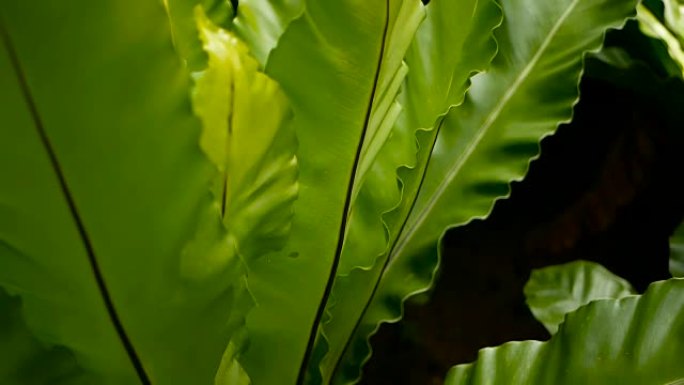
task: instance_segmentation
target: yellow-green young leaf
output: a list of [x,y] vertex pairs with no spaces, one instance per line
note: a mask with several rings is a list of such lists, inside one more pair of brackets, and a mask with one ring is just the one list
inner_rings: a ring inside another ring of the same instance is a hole
[[684,277],[684,223],[677,228],[673,234],[670,239],[670,252],[669,269],[672,276],[677,277]]
[[[55,347],[72,355],[91,384],[118,385],[147,384],[212,384],[236,325],[234,309],[240,309],[245,271],[237,258],[231,257],[219,211],[208,189],[215,169],[199,148],[200,126],[191,109],[189,76],[174,51],[167,18],[162,2],[131,0],[17,2],[2,0],[0,6],[0,180],[0,287],[21,300],[21,317],[27,329],[47,350]],[[38,355],[25,370],[36,372],[45,370]],[[64,376],[58,384],[83,384],[79,379]],[[3,338],[0,356],[8,355]],[[0,383],[15,385],[2,377]]]
[[73,353],[62,346],[56,346],[39,341],[32,333],[26,324],[21,313],[21,300],[11,296],[0,287],[0,342],[0,378],[2,384],[11,385],[36,384],[60,384],[64,383],[86,385],[96,383],[100,383],[98,378],[90,375],[80,367]]
[[213,191],[225,225],[229,232],[229,243],[247,262],[281,248],[290,230],[292,214],[292,205],[298,194],[297,173],[296,140],[291,121],[292,114],[285,96],[277,83],[258,70],[258,63],[250,56],[246,45],[231,33],[213,24],[198,6],[196,10],[201,39],[208,56],[208,64],[206,70],[194,74],[193,107],[202,124],[201,147],[216,166],[217,170]]
[[551,334],[555,334],[567,314],[595,300],[602,299],[619,299],[636,293],[629,282],[615,275],[600,265],[592,262],[584,261],[575,261],[564,265],[552,266],[534,270],[524,288],[525,295],[528,306],[536,319],[542,323]]
[[594,301],[567,315],[566,320],[549,342],[536,341],[510,342],[499,347],[482,349],[475,363],[455,366],[449,372],[445,381],[445,385],[548,385],[598,385],[611,384],[634,385],[684,384],[684,366],[681,358],[684,354],[684,280],[675,278],[652,284],[643,295]]
[[684,44],[684,2],[681,0],[663,0],[665,21],[669,29],[676,35],[680,42],[680,43]]
[[408,71],[403,59],[417,29],[424,16],[423,4],[418,0],[389,0],[388,5],[388,21],[382,57],[379,63],[375,92],[368,120],[368,126],[360,154],[352,192],[352,203],[338,275],[347,275],[354,268],[370,268],[376,259],[387,247],[386,231],[381,216],[399,203],[401,194],[397,181],[397,169],[413,162],[415,158],[415,144],[410,141],[403,143],[403,147],[394,145],[391,152],[388,148],[389,137],[397,134],[394,129],[396,120],[402,109],[396,98]]
[[662,23],[658,19],[647,7],[641,4],[637,8],[637,19],[639,23],[640,30],[646,35],[662,41],[665,45],[670,56],[677,65],[681,72],[680,76],[684,78],[684,50],[682,46],[682,42]]

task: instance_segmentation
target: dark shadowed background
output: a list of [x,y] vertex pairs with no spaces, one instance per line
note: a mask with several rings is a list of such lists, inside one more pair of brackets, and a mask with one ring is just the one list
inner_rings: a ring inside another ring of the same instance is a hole
[[499,345],[510,340],[549,339],[548,333],[532,316],[525,304],[522,289],[532,269],[579,259],[595,261],[628,280],[641,292],[652,281],[669,278],[668,267],[669,237],[684,215],[684,195],[680,162],[683,142],[677,130],[684,131],[684,127],[674,127],[662,117],[663,105],[637,93],[618,88],[605,81],[584,77],[581,86],[582,101],[576,106],[574,123],[561,126],[556,135],[543,140],[540,158],[534,161],[525,180],[513,184],[510,199],[498,201],[490,217],[451,231],[447,236],[440,275],[431,294],[407,304],[404,319],[399,324],[384,325],[371,340],[375,354],[365,368],[362,385],[424,385],[440,384],[451,365],[473,361],[479,348]]

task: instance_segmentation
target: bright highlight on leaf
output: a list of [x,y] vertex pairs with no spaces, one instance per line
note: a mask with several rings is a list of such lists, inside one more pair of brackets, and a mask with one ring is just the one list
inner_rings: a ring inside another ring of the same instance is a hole
[[[404,80],[398,99],[404,108],[392,130],[392,135],[382,148],[380,154],[381,159],[399,159],[405,168],[399,170],[402,187],[402,199],[398,207],[381,217],[389,228],[389,243],[370,269],[355,269],[347,276],[338,276],[333,289],[332,299],[328,307],[331,317],[324,325],[325,341],[321,337],[319,352],[326,352],[320,365],[324,379],[336,375],[335,382],[340,383],[354,382],[359,376],[360,367],[370,355],[368,337],[378,329],[380,321],[397,319],[396,298],[402,298],[414,290],[415,284],[411,281],[407,282],[407,277],[418,276],[421,288],[430,285],[421,279],[431,280],[434,264],[426,257],[423,263],[406,266],[405,275],[393,282],[393,289],[399,293],[376,290],[380,277],[388,261],[388,254],[414,201],[432,149],[431,140],[435,138],[438,130],[434,129],[429,135],[417,134],[420,130],[429,130],[450,107],[462,102],[471,73],[485,69],[494,55],[496,49],[491,32],[500,23],[501,14],[495,3],[490,1],[432,2],[425,8],[426,18],[419,27],[405,56],[410,76]],[[389,170],[373,169],[374,177],[368,180],[368,190],[376,195],[379,188],[370,183],[394,175]],[[346,252],[353,249],[355,239],[350,236],[357,230],[352,226]],[[458,24],[461,28],[451,29],[452,23]]]
[[208,57],[207,69],[194,74],[193,107],[203,126],[200,142],[201,147],[218,170],[212,190],[225,225],[229,232],[229,244],[247,260],[263,256],[282,247],[290,230],[292,213],[292,204],[298,195],[296,147],[296,138],[291,122],[292,114],[286,98],[277,83],[258,70],[258,62],[250,56],[246,45],[231,33],[213,24],[199,6],[196,11],[200,36]]
[[593,385],[606,384],[645,385],[675,384],[684,381],[684,368],[681,364],[684,346],[681,342],[684,338],[684,279],[672,279],[652,284],[643,295],[614,299],[597,300],[569,314],[557,333],[547,342],[532,341],[510,342],[499,347],[482,349],[475,363],[456,366],[450,370],[445,381],[446,385],[486,384],[490,385],[581,384]]
[[637,17],[641,31],[646,35],[664,41],[670,56],[682,71],[680,76],[684,77],[684,50],[682,46],[682,41],[683,35],[680,34],[679,38],[654,16],[646,6],[640,4],[637,8],[638,12]]
[[593,262],[583,261],[577,261],[563,265],[547,267],[542,269],[534,270],[524,289],[527,303],[535,318],[541,322],[551,334],[555,334],[559,325],[563,322],[565,315],[595,300],[602,299],[617,299],[636,294],[635,291],[627,281],[613,274],[602,266]]
[[[487,216],[496,200],[508,195],[511,181],[520,180],[539,151],[539,141],[572,117],[586,53],[600,49],[606,30],[620,27],[635,10],[637,0],[431,0],[427,6],[418,0],[182,0],[0,1],[0,385],[124,385],[287,385],[356,383],[371,352],[369,340],[382,323],[400,320],[405,299],[430,289],[439,266],[444,231]],[[516,343],[484,351],[478,363],[453,368],[446,383],[558,384],[676,382],[684,377],[675,360],[684,353],[677,341],[684,337],[684,285],[678,279],[656,284],[642,297],[633,296],[630,285],[597,265],[584,262],[535,272],[525,291],[534,314],[556,335],[551,342]],[[682,6],[675,0],[667,0],[664,25],[641,6],[639,16],[645,32],[665,40],[682,63]],[[678,232],[672,240],[672,273],[682,274]],[[589,301],[628,295],[620,301]],[[605,367],[585,364],[588,360],[605,362]],[[641,371],[627,377],[625,368]],[[615,317],[631,322],[610,324]]]
[[[423,60],[406,60],[410,70],[405,90],[417,92],[417,97],[407,93],[406,98],[416,104],[407,110],[419,111],[423,108],[437,115],[407,116],[408,120],[420,122],[413,130],[428,128],[422,124],[435,125],[435,129],[418,135],[420,150],[416,167],[400,174],[404,187],[404,199],[397,209],[386,216],[390,234],[390,248],[370,273],[355,271],[348,277],[338,278],[336,293],[348,292],[349,299],[342,303],[342,294],[336,294],[332,318],[327,329],[334,330],[338,313],[345,323],[337,338],[343,345],[342,359],[332,359],[342,384],[357,382],[360,375],[359,368],[370,356],[369,336],[375,333],[380,323],[396,321],[401,318],[403,301],[409,296],[426,291],[431,286],[439,259],[439,242],[446,228],[462,225],[475,218],[487,216],[495,200],[508,194],[510,181],[522,178],[532,157],[537,156],[539,139],[554,132],[558,125],[571,119],[573,106],[578,100],[578,88],[585,53],[600,48],[607,29],[620,27],[634,11],[635,1],[585,0],[558,0],[544,3],[544,8],[531,1],[502,1],[503,23],[494,33],[499,48],[488,70],[475,76],[464,102],[460,105],[463,95],[454,91],[465,92],[465,83],[471,73],[486,67],[493,54],[487,38],[499,21],[496,10],[481,2],[457,4],[466,8],[464,14],[478,14],[469,30],[459,30],[464,36],[453,33],[464,51],[451,52],[455,57],[447,60],[464,66],[435,72],[440,63],[429,52],[448,52],[438,44],[441,34],[430,28],[451,25],[430,14],[418,34],[422,39],[411,52],[426,52]],[[443,84],[450,84],[453,78],[454,88],[445,87],[436,103],[426,96]],[[443,1],[440,9],[456,12],[460,9]],[[423,79],[421,68],[433,82],[417,80],[418,86],[412,86],[412,79]],[[441,2],[433,1],[427,7],[438,7]]]
[[[73,357],[91,385],[212,384],[224,353],[243,316],[244,268],[231,260],[220,215],[209,190],[214,168],[199,147],[200,126],[190,108],[190,80],[173,47],[166,13],[160,2],[124,0],[80,1],[0,2],[0,180],[0,286],[20,300],[22,321],[47,352],[61,351]],[[35,350],[30,371],[41,372],[41,350]],[[4,341],[0,343],[0,358],[13,355]],[[64,385],[84,384],[65,375]],[[16,385],[1,377],[1,384]]]
[[402,108],[397,99],[400,88],[404,81],[409,69],[403,60],[417,28],[425,16],[422,3],[411,0],[393,0],[388,2],[388,18],[380,60],[377,69],[374,94],[370,107],[366,131],[359,155],[359,160],[352,188],[351,199],[352,204],[338,272],[338,276],[346,276],[355,268],[370,269],[381,254],[386,251],[388,244],[386,229],[382,216],[398,205],[401,199],[401,191],[397,181],[397,170],[415,161],[415,145],[413,140],[402,142],[403,146],[389,144],[390,137],[398,135],[395,124]]

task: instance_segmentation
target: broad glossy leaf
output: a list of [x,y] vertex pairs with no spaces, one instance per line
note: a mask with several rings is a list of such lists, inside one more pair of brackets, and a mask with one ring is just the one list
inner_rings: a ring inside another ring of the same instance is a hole
[[[21,316],[26,326],[43,345],[69,351],[92,383],[129,385],[139,383],[169,384],[212,383],[235,325],[228,323],[240,292],[243,267],[227,248],[219,214],[208,191],[213,169],[199,147],[199,125],[191,111],[187,73],[174,53],[165,10],[158,1],[0,2],[2,41],[0,48],[0,179],[0,286],[21,300]],[[63,378],[63,384],[80,383],[75,379]],[[26,370],[41,371],[40,365]]]
[[292,114],[287,101],[278,84],[258,70],[258,63],[249,54],[246,45],[229,32],[213,24],[198,6],[198,24],[204,47],[208,55],[208,64],[205,70],[194,74],[196,85],[193,92],[193,108],[204,124],[200,142],[201,146],[217,169],[213,191],[225,225],[228,230],[228,241],[232,250],[241,255],[247,262],[282,247],[290,229],[292,214],[292,204],[296,198],[298,190],[297,178],[296,139],[291,123]]
[[446,228],[466,223],[474,217],[483,217],[489,212],[495,199],[505,196],[509,192],[508,182],[522,178],[532,157],[537,156],[539,139],[553,132],[560,123],[569,121],[578,96],[578,86],[585,53],[599,48],[606,29],[620,27],[627,17],[634,13],[635,0],[557,0],[544,2],[503,0],[504,23],[495,33],[500,48],[489,71],[474,76],[470,90],[463,105],[451,109],[437,124],[439,132],[436,140],[423,147],[432,157],[419,158],[417,173],[412,176],[399,174],[410,192],[412,187],[420,191],[415,199],[402,202],[395,219],[389,216],[390,225],[391,251],[383,263],[376,265],[377,285],[373,286],[362,317],[355,327],[354,335],[345,350],[344,369],[349,371],[348,379],[358,378],[358,367],[369,355],[368,336],[374,333],[379,323],[400,319],[403,301],[409,296],[426,290],[430,287],[439,259],[439,240]]
[[620,299],[605,299],[592,302],[569,314],[557,333],[547,342],[533,341],[511,342],[495,348],[488,348],[481,350],[475,363],[455,366],[448,373],[445,384],[451,385],[472,384],[505,385],[564,384],[607,384],[644,385],[679,384],[684,382],[684,368],[681,364],[684,346],[681,342],[684,338],[684,280],[679,278],[652,284],[642,296],[630,296]]
[[[654,85],[649,87],[649,79],[655,79],[661,84],[665,78],[681,78],[681,66],[670,57],[667,46],[662,40],[647,36],[640,29],[640,23],[636,18],[628,22],[623,30],[618,33],[611,34],[607,45],[595,55],[591,55],[587,61],[587,75],[609,81],[622,87],[633,89],[639,92],[644,89],[658,88]],[[602,61],[618,69],[612,73],[609,67],[595,64]],[[637,67],[643,67],[639,69],[645,77],[639,76]],[[659,91],[656,95],[663,93]]]
[[528,306],[537,320],[541,322],[551,334],[556,334],[559,325],[563,322],[565,315],[595,300],[602,299],[619,299],[636,293],[629,282],[615,275],[599,264],[587,261],[575,261],[567,264],[547,267],[534,270],[524,288],[525,295]]
[[379,67],[376,90],[369,117],[368,127],[360,155],[352,192],[352,204],[348,219],[349,223],[345,237],[338,275],[346,276],[354,268],[370,269],[375,261],[387,248],[386,230],[381,216],[396,206],[401,198],[401,192],[397,182],[397,170],[401,167],[412,163],[415,158],[415,144],[411,141],[396,141],[389,143],[391,137],[405,134],[397,131],[395,123],[402,109],[397,100],[397,94],[409,70],[403,59],[417,29],[424,16],[423,4],[417,0],[389,0],[388,21],[382,57]]
[[[471,73],[484,69],[491,60],[496,49],[491,32],[500,21],[500,11],[493,1],[435,1],[426,6],[427,18],[420,27],[406,55],[410,75],[402,85],[400,99],[405,108],[392,130],[392,135],[381,150],[381,156],[394,157],[412,147],[413,154],[404,165],[413,169],[424,169],[430,152],[430,142],[436,136],[437,130],[430,131],[433,124],[453,105],[460,103],[463,99]],[[378,307],[371,308],[367,317],[360,321],[372,296],[387,256],[385,251],[370,270],[355,269],[347,276],[337,277],[333,290],[333,301],[329,307],[331,317],[324,327],[330,349],[320,367],[326,379],[336,372],[335,383],[353,382],[358,378],[361,365],[370,354],[367,339],[384,317],[376,313]],[[404,169],[399,171],[402,181],[404,198],[399,209],[383,217],[390,226],[390,239],[396,236],[396,224],[403,209],[405,215],[419,187],[420,176],[415,177],[418,173]],[[429,131],[418,137],[420,149],[416,160],[416,133],[421,130]]]
[[298,150],[300,194],[294,206],[295,215],[291,235],[283,251],[250,264],[249,286],[259,306],[249,313],[247,323],[251,345],[241,361],[255,384],[292,384],[303,378],[314,340],[340,256],[342,239],[346,226],[345,218],[351,203],[351,184],[373,99],[379,62],[384,43],[383,34],[387,20],[387,5],[383,2],[371,2],[360,0],[330,2],[307,1],[304,14],[291,23],[269,58],[266,73],[280,84],[294,111],[293,122],[299,145]]
[[578,97],[578,86],[585,52],[599,48],[606,29],[621,26],[634,9],[634,1],[612,0],[556,0],[541,7],[525,2],[503,1],[504,23],[496,32],[499,50],[490,71],[475,76],[464,105],[446,115],[415,205],[393,251],[392,260],[400,260],[405,255],[411,255],[432,248],[445,227],[464,223],[475,217],[482,217],[490,210],[494,200],[508,192],[509,181],[520,179],[524,174],[530,159],[538,154],[538,140],[553,131],[560,123],[569,121],[572,116],[572,108]]
[[670,239],[670,260],[669,265],[670,273],[675,277],[684,277],[684,224],[680,224],[673,234]]
[[196,8],[200,5],[211,21],[215,24],[228,29],[232,24],[234,16],[234,11],[230,1],[218,0],[163,0],[172,34],[174,46],[177,52],[182,59],[184,63],[190,71],[199,71],[206,67],[207,57],[201,41],[196,18]]

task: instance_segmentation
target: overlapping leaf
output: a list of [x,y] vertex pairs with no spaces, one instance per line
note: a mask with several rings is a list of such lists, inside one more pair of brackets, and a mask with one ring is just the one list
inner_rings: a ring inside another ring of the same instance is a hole
[[234,25],[236,33],[247,43],[252,53],[257,59],[262,67],[265,67],[270,53],[277,44],[279,39],[291,21],[300,15],[303,11],[305,0],[241,0],[239,5]]
[[303,12],[303,0],[241,0],[237,10],[232,9],[231,2],[227,0],[163,0],[174,35],[174,44],[180,56],[185,60],[186,64],[191,71],[204,70],[207,58],[198,35],[197,25],[195,19],[195,9],[199,4],[205,11],[209,19],[217,26],[232,31],[245,42],[251,54],[254,55],[262,69],[266,66],[268,56],[289,23]]
[[56,346],[51,346],[38,340],[29,329],[21,313],[21,300],[8,295],[4,290],[0,287],[0,340],[3,341],[0,351],[0,378],[3,384],[11,385],[28,384],[50,384],[65,383],[86,385],[97,381],[97,377],[89,377],[77,363],[73,353],[64,347]]
[[638,7],[638,20],[640,29],[644,34],[653,38],[661,40],[665,44],[668,53],[674,62],[680,68],[680,76],[684,78],[684,50],[682,46],[682,43],[675,34],[671,31],[645,6],[640,4]]
[[308,1],[303,15],[291,23],[268,59],[266,73],[279,83],[290,101],[294,112],[294,125],[299,145],[298,150],[300,194],[294,208],[295,214],[291,236],[283,251],[250,265],[249,285],[259,306],[250,313],[247,322],[250,344],[242,362],[255,383],[295,383],[302,380],[318,326],[340,256],[342,238],[345,232],[346,218],[351,202],[351,185],[372,104],[387,20],[387,3],[356,0],[331,2]]
[[207,56],[199,36],[198,26],[195,15],[197,6],[202,7],[214,24],[228,29],[232,24],[233,19],[235,15],[230,1],[214,0],[162,0],[167,13],[168,23],[172,33],[174,47],[186,66],[191,71],[199,71],[206,67]]
[[615,275],[600,265],[592,262],[584,261],[576,261],[563,265],[553,266],[533,271],[531,276],[524,288],[527,303],[535,318],[541,322],[551,334],[555,334],[559,326],[563,322],[565,315],[595,300],[602,299],[619,299],[636,293],[630,284],[625,280]]
[[[173,51],[167,18],[161,3],[119,0],[94,2],[82,1],[0,2],[2,45],[0,49],[0,109],[3,123],[0,129],[0,175],[4,181],[0,198],[0,286],[21,300],[21,314],[27,328],[46,349],[69,350],[91,383],[128,385],[139,383],[212,383],[235,325],[228,323],[238,300],[244,269],[228,248],[220,214],[209,192],[213,168],[199,148],[199,125],[190,108],[188,75]],[[64,376],[62,384],[83,383],[80,379]],[[42,366],[25,369],[41,372]]]
[[681,342],[684,337],[684,279],[672,279],[652,284],[642,296],[630,296],[620,299],[597,300],[569,314],[557,333],[548,342],[530,341],[508,343],[496,348],[488,348],[481,350],[475,363],[455,366],[448,374],[445,383],[449,385],[472,384],[504,384],[509,385],[560,384],[678,384],[684,382],[684,367],[681,362],[684,346]]
[[[201,7],[196,7],[198,30],[208,56],[207,69],[194,74],[196,84],[193,93],[193,108],[204,125],[200,141],[202,148],[217,168],[213,189],[216,204],[228,233],[226,241],[233,258],[240,258],[248,265],[256,259],[281,248],[291,230],[292,206],[298,192],[296,150],[296,138],[291,124],[291,111],[284,95],[276,83],[258,70],[258,63],[249,54],[246,46],[231,33],[215,25],[206,16]],[[233,360],[241,351],[247,330],[240,330],[239,339],[232,341],[224,356],[217,383],[235,384],[246,376],[239,364]],[[244,317],[250,309],[252,299],[245,288],[232,308],[234,316],[228,322],[237,328],[244,324]]]
[[684,3],[680,0],[663,0],[664,8],[664,16],[666,24],[670,29],[678,38],[680,42],[684,43]]
[[430,286],[438,259],[438,240],[446,227],[465,223],[474,217],[481,217],[487,214],[496,198],[507,195],[509,181],[519,179],[524,175],[529,160],[538,153],[538,140],[572,117],[572,108],[578,97],[577,90],[584,54],[600,47],[604,33],[608,28],[620,26],[634,10],[635,2],[603,0],[557,0],[540,7],[538,3],[503,1],[504,23],[496,34],[500,49],[491,70],[473,78],[473,84],[463,105],[453,109],[439,122],[439,134],[434,145],[422,150],[432,154],[425,162],[426,172],[420,171],[412,177],[402,177],[407,190],[421,188],[415,200],[408,199],[398,208],[396,220],[389,216],[390,226],[391,251],[384,263],[376,266],[379,285],[371,288],[371,295],[345,354],[342,371],[349,370],[348,379],[358,378],[358,365],[369,356],[367,336],[373,333],[380,322],[399,319],[401,312],[401,304],[406,297],[425,290]]
[[194,109],[204,124],[200,144],[218,170],[213,190],[224,224],[229,231],[228,241],[231,248],[249,261],[282,247],[290,230],[292,215],[292,204],[296,198],[298,190],[297,178],[296,139],[291,122],[291,111],[284,95],[276,83],[258,70],[258,64],[249,54],[246,46],[229,32],[216,26],[197,7],[199,30],[209,59],[207,69],[194,75],[196,84],[193,94]]
[[[376,88],[368,121],[368,126],[359,157],[359,162],[351,194],[352,203],[339,266],[337,270],[337,277],[345,277],[354,269],[369,269],[386,249],[388,244],[385,226],[381,216],[397,205],[401,198],[400,187],[397,182],[397,169],[415,163],[415,142],[412,129],[395,125],[402,106],[397,102],[397,95],[409,70],[403,59],[417,29],[424,16],[422,2],[414,0],[390,0],[388,4],[388,19],[384,44],[378,70]],[[309,365],[310,381],[329,383],[333,367],[319,369],[321,362],[328,353],[329,343],[325,334],[326,320],[316,339],[315,353]],[[328,321],[337,302],[337,291],[335,286],[325,309]],[[344,341],[334,341],[333,345],[339,349]],[[350,322],[349,315],[345,314],[343,322]]]
[[[406,212],[419,188],[420,176],[426,165],[430,154],[431,142],[438,133],[432,126],[451,106],[459,104],[463,99],[471,73],[485,68],[493,56],[496,48],[490,31],[500,22],[500,9],[492,2],[468,1],[464,2],[442,1],[427,5],[427,18],[420,27],[406,55],[410,75],[403,84],[400,99],[405,108],[392,131],[392,136],[381,149],[383,156],[391,157],[410,147],[417,151],[415,134],[421,129],[429,132],[419,137],[420,154],[411,156],[411,161],[403,164],[417,171],[401,171],[404,198],[399,210],[384,217],[390,226],[390,241],[396,236],[396,224]],[[330,350],[321,363],[321,371],[326,379],[337,373],[334,381],[338,383],[354,382],[358,377],[361,364],[368,357],[367,337],[376,328],[379,321],[376,314],[363,320],[364,324],[357,323],[366,310],[366,305],[373,294],[374,288],[387,257],[387,249],[370,270],[355,269],[349,276],[337,278],[333,292],[334,302],[330,307],[331,319],[324,327]],[[357,353],[348,351],[353,344],[361,346]]]

